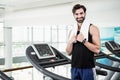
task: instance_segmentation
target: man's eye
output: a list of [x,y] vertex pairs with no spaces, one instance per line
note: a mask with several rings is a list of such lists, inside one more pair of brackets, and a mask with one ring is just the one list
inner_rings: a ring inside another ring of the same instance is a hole
[[79,13],[82,14],[84,13]]
[[74,15],[79,15],[77,13]]

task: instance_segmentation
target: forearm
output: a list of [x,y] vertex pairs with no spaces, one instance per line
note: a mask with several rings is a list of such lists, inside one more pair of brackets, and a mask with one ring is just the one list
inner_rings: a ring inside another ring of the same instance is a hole
[[71,55],[72,50],[73,46],[73,43],[68,43],[66,49],[67,54],[70,55]]
[[87,41],[83,44],[89,49],[89,50],[97,54],[100,52],[100,45],[98,45],[91,43]]

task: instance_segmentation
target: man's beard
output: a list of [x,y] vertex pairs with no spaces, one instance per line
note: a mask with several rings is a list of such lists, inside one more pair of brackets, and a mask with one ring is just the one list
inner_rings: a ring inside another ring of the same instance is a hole
[[83,22],[85,19],[85,17],[81,17],[80,21],[77,17],[76,20],[78,23],[83,23]]

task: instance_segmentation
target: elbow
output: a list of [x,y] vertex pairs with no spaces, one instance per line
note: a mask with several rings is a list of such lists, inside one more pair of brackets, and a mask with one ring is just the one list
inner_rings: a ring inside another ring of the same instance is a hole
[[97,49],[96,52],[96,54],[99,54],[100,53],[100,49]]
[[96,46],[93,48],[93,52],[96,54],[99,54],[100,52],[100,46]]
[[95,51],[96,54],[99,54],[100,52],[100,47],[97,47]]

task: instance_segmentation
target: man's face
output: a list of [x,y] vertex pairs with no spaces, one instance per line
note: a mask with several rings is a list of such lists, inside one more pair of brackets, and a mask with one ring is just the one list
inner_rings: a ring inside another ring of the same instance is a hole
[[74,17],[78,23],[83,23],[83,22],[85,19],[86,14],[82,8],[78,9],[77,9],[73,15],[74,15]]

